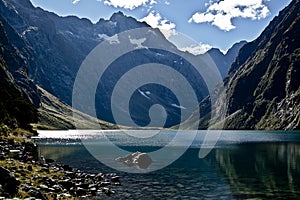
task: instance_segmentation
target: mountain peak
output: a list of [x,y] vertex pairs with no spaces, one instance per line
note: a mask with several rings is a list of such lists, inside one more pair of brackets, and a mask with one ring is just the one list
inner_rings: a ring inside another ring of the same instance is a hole
[[113,13],[109,20],[114,22],[118,21],[123,18],[127,18],[126,17],[123,12],[119,11],[114,13]]
[[236,43],[224,54],[220,49],[216,48],[212,48],[208,51],[207,52],[211,57],[214,61],[216,65],[220,71],[221,76],[224,77],[227,73],[229,68],[235,59],[240,49],[243,45],[247,43],[246,41],[242,41],[237,43]]
[[212,49],[208,50],[208,53],[211,54],[224,54],[219,50],[221,49],[215,48],[210,48]]
[[226,55],[231,55],[236,56],[241,48],[246,44],[247,44],[247,41],[243,40],[241,41],[236,43],[229,49],[228,50],[226,53]]

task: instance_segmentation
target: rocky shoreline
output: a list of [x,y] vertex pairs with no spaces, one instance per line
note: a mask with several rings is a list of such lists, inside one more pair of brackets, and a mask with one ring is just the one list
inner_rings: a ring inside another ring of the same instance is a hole
[[120,177],[115,174],[106,174],[100,173],[96,174],[83,172],[78,169],[73,168],[68,165],[58,164],[51,160],[38,157],[37,148],[36,144],[31,141],[15,141],[14,139],[0,138],[0,200],[9,198],[20,199],[65,199],[103,197],[111,196],[115,193],[114,188],[121,186]]

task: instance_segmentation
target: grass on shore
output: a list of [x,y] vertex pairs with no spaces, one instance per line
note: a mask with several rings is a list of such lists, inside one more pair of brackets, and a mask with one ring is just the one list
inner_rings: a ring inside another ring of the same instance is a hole
[[[57,180],[61,179],[64,175],[64,173],[56,170],[57,169],[50,168],[49,171],[45,170],[46,169],[41,166],[30,163],[25,163],[17,160],[11,159],[6,159],[1,161],[0,162],[0,166],[1,166],[9,170],[12,174],[20,183],[19,190],[15,197],[18,198],[22,199],[30,197],[31,195],[26,192],[22,186],[27,185],[36,188],[41,185],[44,181],[45,180]],[[52,199],[54,193],[51,192],[47,192],[43,191],[46,196],[48,199]],[[67,199],[65,197],[61,199]]]

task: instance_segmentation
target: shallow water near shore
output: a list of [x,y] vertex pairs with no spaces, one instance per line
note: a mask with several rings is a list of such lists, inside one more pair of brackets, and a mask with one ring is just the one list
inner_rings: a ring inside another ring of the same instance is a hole
[[[40,137],[35,139],[39,144],[39,152],[47,158],[56,160],[61,163],[68,164],[83,171],[97,173],[116,173],[121,176],[121,182],[122,186],[118,188],[112,198],[125,199],[239,199],[253,198],[266,199],[284,198],[295,199],[300,199],[300,131],[223,131],[215,146],[202,146],[205,135],[210,133],[203,131],[198,132],[192,143],[182,156],[166,167],[149,173],[127,173],[110,168],[96,159],[97,155],[92,156],[90,147],[97,147],[97,150],[108,150],[109,145],[103,139],[105,135],[116,145],[125,151],[132,152],[138,151],[151,153],[160,150],[176,136],[176,131],[169,131],[147,138],[135,138],[127,135],[120,131],[40,131]],[[168,152],[169,157],[174,152],[185,147],[186,138],[182,138],[182,144],[179,140]],[[209,148],[214,147],[204,159],[199,158],[199,148]],[[162,163],[167,164],[162,160],[153,160],[154,167]],[[108,157],[100,159],[114,163],[114,159]],[[139,131],[142,135],[146,131]]]

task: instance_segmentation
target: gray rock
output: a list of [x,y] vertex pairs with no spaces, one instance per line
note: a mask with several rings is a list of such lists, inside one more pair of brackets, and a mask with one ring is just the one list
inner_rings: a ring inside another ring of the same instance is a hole
[[114,176],[111,178],[111,182],[115,182],[113,183],[118,182],[119,182],[120,177],[118,176]]
[[33,170],[32,165],[28,165],[27,169],[28,171],[32,171]]
[[101,182],[99,186],[102,187],[104,187],[110,185],[110,182]]
[[70,198],[71,196],[72,195],[65,193],[61,193],[63,194],[59,194],[58,196],[64,198]]
[[121,183],[119,182],[114,183],[115,186],[121,186]]
[[88,192],[89,191],[83,188],[78,187],[76,190],[76,194],[79,196],[82,196],[87,194]]
[[110,189],[106,187],[102,188],[102,193],[107,194],[105,195],[109,196],[115,193],[115,192]]
[[74,187],[75,184],[69,179],[65,179],[67,180],[62,180],[57,183],[62,186],[64,188],[68,190],[69,190],[73,187]]
[[94,188],[98,186],[95,184],[91,184],[87,187],[90,188]]
[[56,184],[57,185],[53,185],[52,188],[57,192],[59,192],[63,190],[61,186]]
[[96,196],[97,192],[97,189],[98,188],[94,187],[89,189],[92,195],[92,196]]
[[20,183],[10,172],[10,171],[3,167],[0,167],[0,185],[2,185],[2,189],[5,194],[10,197],[14,195],[18,192],[18,187],[20,184]]
[[130,167],[135,166],[142,169],[146,169],[151,165],[153,161],[152,160],[148,154],[139,152],[137,150],[137,152],[130,154],[124,157],[117,158],[116,161],[124,164]]
[[44,193],[43,193],[39,190],[32,188],[33,189],[29,190],[28,194],[33,197],[44,200],[47,200],[47,198]]
[[80,184],[76,184],[75,186],[80,188],[87,189],[89,188],[89,184],[83,183],[78,183]]
[[41,184],[43,185],[39,185],[39,188],[43,190],[48,190],[50,188],[48,186]]

